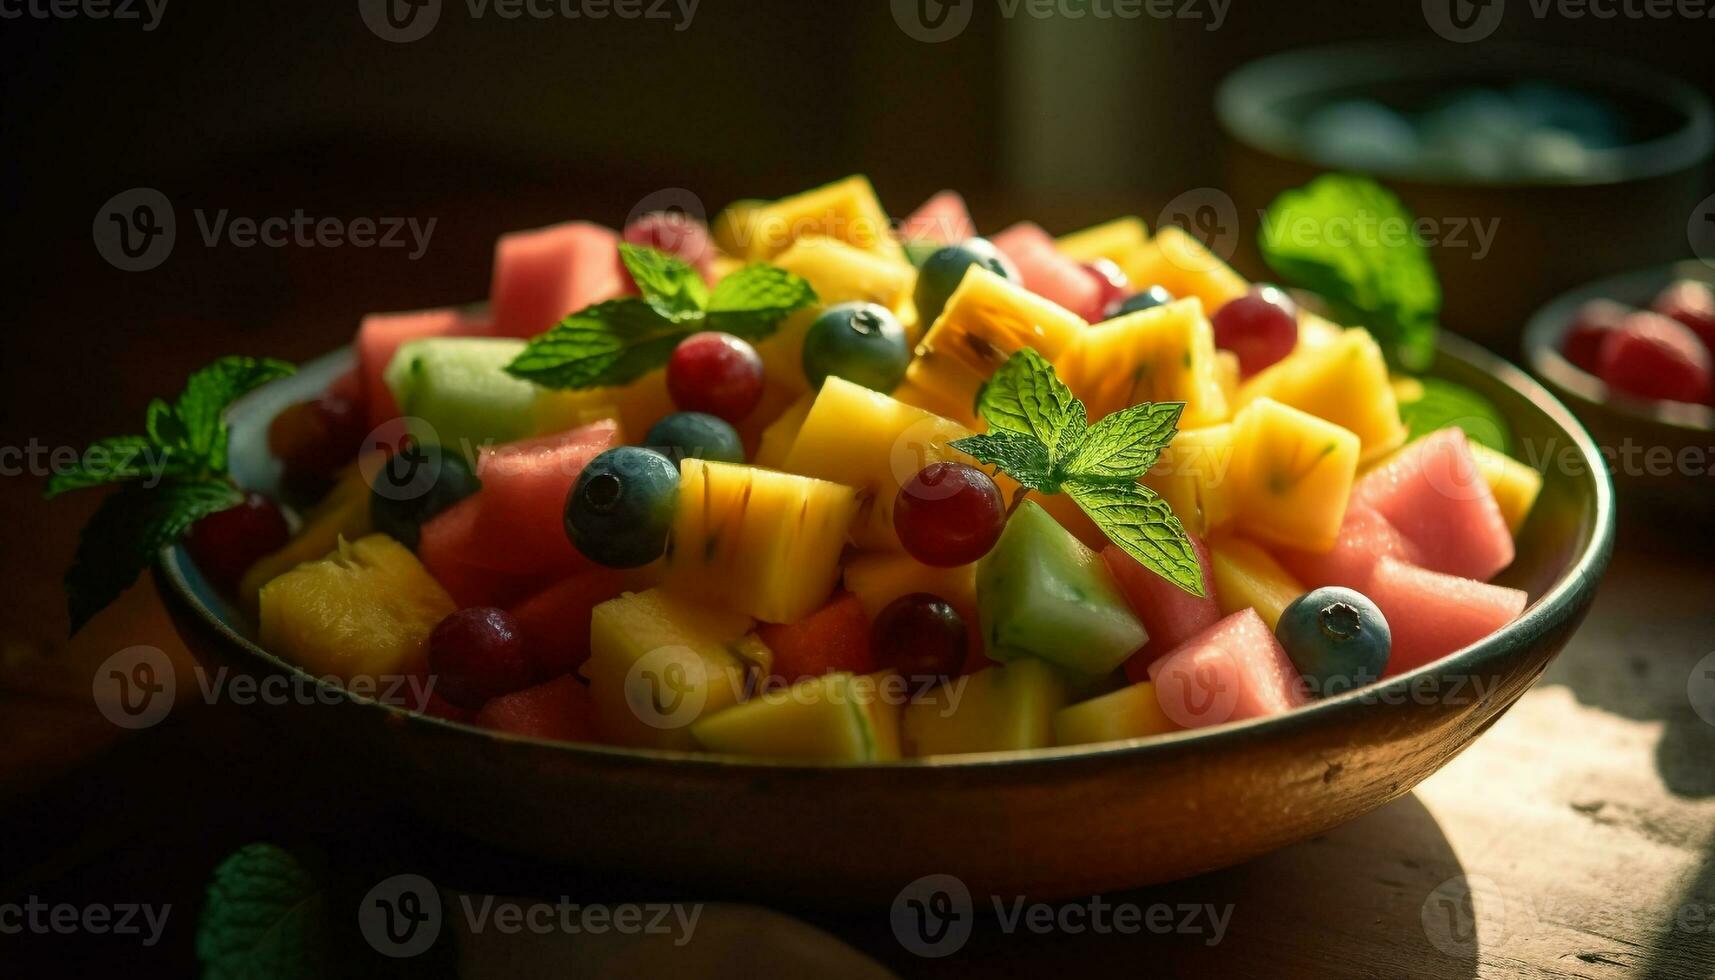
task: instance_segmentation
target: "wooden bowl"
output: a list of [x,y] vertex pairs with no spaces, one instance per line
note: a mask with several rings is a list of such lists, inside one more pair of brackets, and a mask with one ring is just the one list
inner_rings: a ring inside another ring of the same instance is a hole
[[[1528,590],[1533,601],[1521,618],[1492,636],[1431,666],[1281,716],[1161,737],[1087,746],[867,764],[818,764],[553,743],[503,735],[407,712],[334,689],[311,704],[276,708],[289,733],[340,748],[361,780],[384,782],[431,820],[506,848],[592,871],[785,900],[841,903],[892,899],[905,884],[930,873],[956,874],[975,894],[1059,898],[1171,880],[1234,864],[1327,830],[1399,797],[1466,747],[1531,685],[1575,630],[1591,601],[1613,541],[1611,485],[1592,442],[1568,412],[1523,372],[1457,338],[1446,337],[1434,373],[1487,394],[1502,410],[1522,440],[1560,440],[1588,465],[1551,470],[1503,583]],[[248,623],[208,586],[181,547],[161,554],[159,579],[184,638],[200,653],[257,674],[308,675],[255,644]],[[241,480],[265,485],[270,476],[261,444],[267,420],[285,403],[309,396],[350,363],[341,351],[252,396],[234,409],[234,461]]]

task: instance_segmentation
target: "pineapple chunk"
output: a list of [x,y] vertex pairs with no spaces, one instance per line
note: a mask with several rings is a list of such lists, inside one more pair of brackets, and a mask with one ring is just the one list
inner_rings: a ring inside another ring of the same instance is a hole
[[373,529],[370,514],[370,488],[363,474],[363,464],[352,464],[345,469],[333,487],[317,506],[309,512],[297,534],[279,550],[257,561],[243,576],[239,589],[239,596],[245,609],[253,615],[257,613],[260,591],[268,582],[304,563],[324,558],[336,550],[341,540],[356,540],[370,534]]
[[1237,392],[1240,384],[1241,374],[1240,365],[1236,354],[1230,351],[1217,349],[1215,353],[1215,373],[1217,382],[1229,408],[1237,404]]
[[870,302],[887,307],[898,313],[903,309],[914,288],[915,274],[912,266],[899,258],[865,250],[835,238],[817,237],[800,239],[774,259],[774,264],[809,281],[822,306],[848,302]]
[[1235,525],[1258,539],[1310,551],[1326,551],[1335,545],[1353,484],[1359,456],[1359,440],[1353,433],[1318,417],[1265,397],[1249,403],[1234,420],[1232,458],[1227,477]]
[[902,717],[909,690],[909,682],[892,669],[854,677],[851,683],[854,696],[868,713],[875,746],[874,759],[881,761],[895,761],[903,757],[902,746]]
[[1148,244],[1132,252],[1121,265],[1129,280],[1139,288],[1160,285],[1180,299],[1194,297],[1201,300],[1205,310],[1212,314],[1230,301],[1248,291],[1249,283],[1179,226],[1167,225],[1160,228]]
[[969,458],[948,447],[950,442],[973,434],[964,426],[837,377],[829,377],[821,388],[782,467],[789,472],[829,480],[858,489],[864,509],[853,529],[853,540],[860,548],[895,549],[900,547],[893,525],[893,510],[900,487],[923,467],[934,461]]
[[1224,616],[1253,607],[1272,631],[1286,607],[1307,591],[1265,550],[1251,541],[1228,534],[1218,534],[1211,537],[1208,544],[1217,603]]
[[746,459],[755,460],[760,450],[763,437],[769,428],[801,399],[808,396],[802,388],[796,387],[789,388],[765,382],[763,392],[756,407],[734,426],[745,450]]
[[849,529],[861,510],[857,491],[850,486],[748,466],[688,458],[682,461],[679,500],[665,558],[667,588],[742,612],[769,623],[791,623],[806,616],[825,603],[839,576],[839,560]]
[[1154,684],[1144,681],[1062,709],[1052,717],[1056,743],[1064,746],[1122,740],[1171,732],[1179,729],[1160,707]]
[[979,266],[971,268],[951,296],[942,313],[926,333],[907,372],[906,381],[912,390],[915,404],[971,427],[976,427],[975,400],[982,385],[1013,353],[1030,346],[1052,362],[1086,326],[1080,317]]
[[1066,681],[1046,662],[1026,657],[1003,666],[991,666],[971,675],[955,678],[924,692],[905,707],[902,718],[902,738],[906,754],[915,757],[943,754],[1030,749],[1053,745],[1053,717],[1069,700]]
[[844,588],[858,598],[867,616],[873,621],[888,604],[901,596],[921,592],[936,595],[948,602],[969,625],[978,623],[978,606],[976,594],[976,563],[946,568],[925,565],[902,551],[860,553],[848,559],[844,571]]
[[613,744],[646,747],[688,749],[697,745],[688,728],[692,723],[739,701],[745,692],[750,662],[756,658],[759,642],[747,634],[753,622],[747,616],[698,604],[655,589],[629,594],[597,605],[591,615],[591,654],[581,671],[588,680],[595,725],[605,741]]
[[[572,391],[546,391],[533,405],[534,431],[538,434],[560,433],[603,419],[621,420],[622,416],[612,389],[589,389]],[[620,431],[615,438],[615,445],[626,442],[622,422]]]
[[[873,682],[867,683],[851,674],[842,672],[807,678],[784,690],[763,691],[748,701],[706,716],[692,725],[690,731],[701,747],[710,751],[739,755],[821,761],[865,762],[882,759],[884,750],[875,728],[876,715],[872,713],[876,691]],[[892,748],[897,759],[897,735]]]
[[760,441],[753,460],[755,465],[776,469],[784,469],[784,463],[794,444],[815,401],[815,395],[804,394],[762,430]]
[[751,260],[771,261],[802,238],[823,236],[840,240],[858,248],[903,261],[903,255],[891,232],[891,223],[867,178],[859,175],[770,203],[749,205],[734,213],[731,227],[721,227],[718,240],[726,250]]
[[1315,415],[1355,433],[1360,440],[1362,460],[1374,460],[1403,445],[1408,431],[1400,418],[1396,396],[1381,349],[1367,331],[1352,328],[1327,343],[1302,343],[1292,354],[1248,379],[1240,388],[1237,409],[1265,397]]
[[749,253],[749,245],[752,240],[755,217],[761,210],[769,206],[771,202],[755,199],[741,199],[728,204],[710,223],[711,239],[721,252],[737,262],[732,271],[742,266],[742,261]]
[[1301,308],[1298,317],[1298,342],[1294,351],[1319,348],[1327,346],[1338,340],[1344,332],[1344,328],[1312,312]]
[[810,306],[792,313],[782,320],[774,333],[756,343],[755,348],[763,363],[765,379],[768,385],[799,395],[812,392],[803,367],[803,347],[809,328],[823,311],[821,306]]
[[407,548],[385,535],[373,534],[353,542],[339,541],[335,552],[323,559],[302,564],[262,586],[259,596],[259,640],[262,646],[317,675],[330,675],[345,680],[405,675],[421,669],[426,663],[428,637],[437,624],[456,609],[454,602]]
[[1141,482],[1158,493],[1169,505],[1185,527],[1194,533],[1201,534],[1231,520],[1235,504],[1228,479],[1233,457],[1233,424],[1223,424],[1179,431]]
[[1111,413],[1141,402],[1180,401],[1187,403],[1180,424],[1190,429],[1225,421],[1229,410],[1217,376],[1213,332],[1199,301],[1193,298],[1117,317],[1078,332],[1054,362],[1058,375],[1085,404],[1092,424]]
[[1543,478],[1533,467],[1470,439],[1468,444],[1478,468],[1493,493],[1508,527],[1515,537],[1523,525],[1543,485]]
[[1148,238],[1146,225],[1139,219],[1134,217],[1123,217],[1061,237],[1054,243],[1059,252],[1080,262],[1090,262],[1100,259],[1106,259],[1122,266],[1131,255],[1146,245]]

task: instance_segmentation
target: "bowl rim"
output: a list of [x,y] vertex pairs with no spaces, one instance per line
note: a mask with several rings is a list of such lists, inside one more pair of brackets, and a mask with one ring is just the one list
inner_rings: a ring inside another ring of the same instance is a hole
[[1438,342],[1441,352],[1495,377],[1545,414],[1575,445],[1594,484],[1594,514],[1589,539],[1568,570],[1512,623],[1464,649],[1387,680],[1266,717],[1165,734],[1090,744],[863,762],[825,762],[562,742],[498,732],[469,724],[415,712],[355,692],[310,672],[268,651],[236,629],[205,603],[190,579],[191,562],[183,545],[173,545],[158,553],[157,571],[168,584],[169,597],[191,610],[202,627],[215,633],[230,647],[353,704],[389,712],[394,723],[431,726],[446,734],[563,753],[596,762],[753,772],[819,772],[1025,769],[1045,765],[1163,755],[1198,747],[1229,746],[1318,725],[1337,714],[1362,708],[1366,702],[1404,694],[1441,674],[1476,676],[1488,662],[1509,652],[1515,637],[1539,633],[1573,615],[1591,596],[1612,551],[1615,529],[1613,480],[1592,438],[1566,407],[1524,371],[1478,345],[1443,331]]
[[1573,396],[1633,422],[1665,426],[1691,436],[1706,436],[1715,431],[1715,410],[1702,405],[1640,398],[1611,390],[1604,381],[1569,361],[1561,351],[1561,340],[1572,325],[1575,311],[1591,300],[1611,300],[1631,307],[1631,301],[1620,297],[1639,294],[1651,283],[1653,292],[1679,279],[1694,279],[1715,285],[1715,263],[1692,259],[1662,265],[1637,268],[1590,281],[1563,292],[1536,309],[1527,320],[1522,342],[1526,361],[1536,375]]
[[[1707,97],[1686,82],[1638,63],[1592,51],[1533,43],[1499,42],[1485,47],[1484,54],[1494,53],[1493,63],[1541,72],[1544,78],[1629,94],[1672,108],[1685,117],[1684,125],[1655,139],[1589,152],[1604,164],[1574,178],[1489,180],[1452,174],[1438,175],[1416,170],[1376,171],[1378,177],[1406,185],[1510,189],[1609,186],[1658,177],[1696,166],[1715,152],[1715,113]],[[1456,48],[1467,59],[1449,71],[1447,44],[1415,39],[1345,42],[1274,53],[1243,64],[1220,81],[1215,96],[1216,118],[1228,137],[1250,148],[1319,170],[1349,169],[1320,161],[1301,151],[1293,126],[1274,109],[1282,98],[1328,91],[1332,86],[1400,80],[1448,78],[1464,68],[1478,66],[1476,50]]]

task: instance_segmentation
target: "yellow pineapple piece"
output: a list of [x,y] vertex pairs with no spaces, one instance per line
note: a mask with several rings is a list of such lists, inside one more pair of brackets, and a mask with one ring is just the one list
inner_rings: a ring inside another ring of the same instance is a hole
[[1217,603],[1223,615],[1254,607],[1270,629],[1274,629],[1284,609],[1307,590],[1263,548],[1253,542],[1231,534],[1217,533],[1207,540]]
[[239,588],[239,597],[245,609],[254,615],[257,611],[260,591],[268,582],[304,563],[324,558],[335,551],[341,539],[356,540],[370,534],[373,529],[370,514],[371,492],[361,464],[355,463],[346,468],[324,498],[307,514],[298,532],[279,550],[257,561],[243,576]]
[[856,596],[872,621],[890,603],[901,596],[921,592],[937,595],[948,602],[969,625],[977,622],[976,563],[946,568],[925,565],[901,550],[858,553],[846,561],[843,580],[845,590]]
[[753,458],[754,465],[781,470],[815,401],[815,395],[803,394],[762,431],[758,447]]
[[751,260],[771,261],[800,239],[819,236],[837,239],[864,250],[902,259],[902,254],[891,233],[891,223],[867,178],[857,175],[771,203],[748,206],[736,214],[731,230],[723,228],[717,241],[731,240],[721,247]]
[[656,589],[626,594],[596,606],[591,615],[591,654],[581,670],[588,681],[595,726],[606,743],[631,746],[685,749],[697,747],[689,726],[742,699],[761,642],[748,634],[753,622],[748,616],[693,601]]
[[259,596],[259,640],[262,646],[316,675],[330,675],[346,681],[361,677],[377,680],[414,673],[426,664],[428,637],[437,624],[456,609],[454,602],[407,548],[385,535],[373,534],[351,543],[340,539],[334,552],[323,559],[304,563],[262,585]]
[[1241,371],[1237,355],[1231,351],[1216,349],[1215,354],[1215,374],[1218,385],[1229,409],[1237,403],[1237,394],[1240,383]]
[[711,239],[724,255],[737,261],[738,265],[732,268],[741,267],[749,253],[750,245],[755,236],[753,229],[755,217],[761,210],[769,206],[770,202],[757,199],[741,199],[728,204],[710,223]]
[[1140,481],[1162,497],[1187,529],[1199,535],[1232,519],[1235,504],[1229,479],[1234,452],[1232,423],[1180,430],[1159,457],[1156,464]]
[[1298,342],[1294,349],[1312,349],[1329,345],[1339,339],[1344,332],[1344,328],[1308,310],[1300,309],[1298,317]]
[[1205,310],[1212,314],[1228,302],[1247,292],[1248,282],[1196,239],[1177,226],[1167,225],[1160,228],[1147,245],[1133,251],[1121,265],[1131,283],[1140,289],[1159,284],[1177,298],[1195,297],[1201,300]]
[[1141,220],[1135,217],[1122,217],[1063,236],[1056,240],[1055,245],[1058,251],[1080,262],[1091,262],[1097,259],[1107,259],[1123,267],[1124,263],[1137,250],[1145,246],[1148,240],[1147,228]]
[[1118,317],[1080,330],[1053,362],[1060,377],[1085,404],[1092,424],[1113,412],[1141,402],[1181,401],[1187,403],[1180,424],[1190,429],[1227,420],[1228,408],[1217,377],[1213,332],[1199,301],[1194,297]]
[[763,392],[756,407],[745,417],[736,424],[735,428],[740,437],[748,459],[755,461],[764,435],[774,423],[800,400],[808,396],[802,389],[778,385],[765,379]]
[[1470,439],[1468,444],[1478,468],[1494,495],[1509,529],[1516,536],[1523,525],[1543,485],[1542,476],[1533,467]]
[[618,445],[627,441],[624,436],[622,414],[614,394],[615,388],[572,391],[551,390],[542,392],[533,406],[534,430],[537,434],[547,434],[567,431],[601,419],[621,420],[621,431],[615,441]]
[[[875,729],[876,715],[872,713],[874,686],[849,673],[839,672],[804,679],[784,690],[763,691],[745,702],[703,717],[691,726],[691,733],[702,748],[712,752],[760,757],[842,762],[874,761],[883,758],[884,745]],[[897,734],[892,738],[892,758],[897,758]]]
[[1064,746],[1122,740],[1171,732],[1179,729],[1160,707],[1154,684],[1144,681],[1061,709],[1052,717],[1056,743]]
[[839,577],[839,559],[849,531],[860,510],[858,490],[837,483],[755,467],[688,458],[682,461],[679,500],[665,558],[667,589],[715,603],[768,622],[787,623],[801,619],[824,604]]
[[952,679],[918,696],[903,710],[902,739],[906,754],[915,757],[943,754],[1030,749],[1054,745],[1053,716],[1070,700],[1066,680],[1044,661],[1029,657],[986,668],[970,675]]
[[1355,477],[1359,453],[1359,438],[1340,426],[1268,398],[1259,398],[1245,407],[1234,419],[1232,456],[1227,479],[1235,526],[1262,540],[1310,551],[1326,551],[1335,544]]
[[1052,362],[1086,326],[1080,317],[983,268],[973,266],[949,299],[940,317],[927,329],[905,378],[920,406],[971,427],[977,427],[974,405],[980,387],[1013,353],[1030,346]]
[[754,345],[763,363],[765,379],[769,385],[800,394],[812,391],[803,368],[803,346],[810,326],[822,312],[821,306],[811,306],[794,312],[781,321],[773,334],[759,341]]
[[822,307],[847,302],[866,302],[878,304],[898,312],[902,310],[915,286],[915,269],[898,255],[889,255],[859,248],[837,238],[814,237],[800,239],[773,260],[774,264],[807,280],[815,291]]
[[909,681],[893,670],[884,670],[875,673],[855,676],[850,685],[855,700],[868,711],[875,748],[873,758],[878,761],[895,761],[903,757],[902,734],[902,715],[909,696]]
[[1400,418],[1396,396],[1381,349],[1367,331],[1352,328],[1326,344],[1301,344],[1293,353],[1240,385],[1238,409],[1266,397],[1324,419],[1357,434],[1365,461],[1377,459],[1403,445],[1408,431]]

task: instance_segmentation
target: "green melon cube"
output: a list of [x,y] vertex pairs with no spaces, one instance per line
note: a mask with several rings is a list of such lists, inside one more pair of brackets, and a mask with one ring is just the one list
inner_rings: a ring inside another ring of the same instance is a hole
[[384,373],[384,380],[395,396],[402,415],[427,424],[413,426],[412,435],[424,442],[437,442],[472,459],[483,444],[513,442],[535,434],[534,406],[544,389],[506,373],[504,369],[526,345],[521,339],[478,337],[444,337],[412,341],[401,346]]

